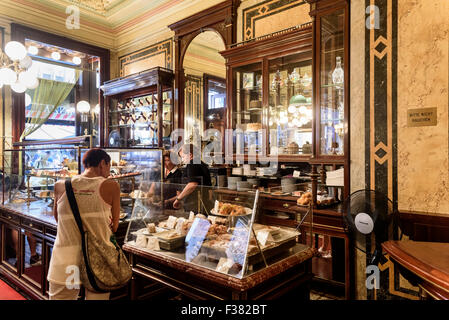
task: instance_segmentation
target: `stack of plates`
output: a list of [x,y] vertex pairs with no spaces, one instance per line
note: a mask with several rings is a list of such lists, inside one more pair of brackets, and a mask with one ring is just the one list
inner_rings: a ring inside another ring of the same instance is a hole
[[259,179],[255,178],[248,178],[247,181],[249,183],[251,187],[254,186],[259,186],[260,182]]
[[232,174],[235,175],[242,175],[243,173],[243,168],[239,167],[235,167],[237,168],[232,168]]
[[237,182],[242,180],[242,178],[240,177],[229,177],[227,178],[228,182],[228,188],[232,190],[237,190]]
[[250,183],[246,181],[237,181],[237,190],[240,191],[247,191],[251,190],[251,186],[252,187]]

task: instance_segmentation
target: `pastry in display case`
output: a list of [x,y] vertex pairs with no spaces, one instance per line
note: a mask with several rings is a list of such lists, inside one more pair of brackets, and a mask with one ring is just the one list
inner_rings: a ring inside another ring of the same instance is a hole
[[8,189],[3,192],[4,198],[2,203],[17,204],[28,203],[41,200],[51,206],[54,195],[54,185],[57,180],[72,177],[80,173],[79,163],[81,162],[81,154],[82,150],[87,149],[88,144],[84,137],[80,137],[78,142],[73,142],[73,140],[59,140],[59,144],[50,144],[52,141],[38,141],[17,143],[17,149],[4,150],[4,156],[3,167],[4,179],[8,178],[9,184],[4,184]]
[[258,221],[258,214],[259,192],[242,192],[202,186],[195,196],[198,205],[193,211],[191,207],[182,206],[178,210],[160,205],[164,200],[164,195],[168,190],[180,192],[184,189],[185,185],[179,184],[157,183],[156,189],[162,191],[149,198],[141,198],[136,200],[125,241],[127,245],[147,252],[178,259],[189,264],[193,264],[238,278],[243,278],[285,258],[308,248],[308,244],[299,242],[301,233],[299,228],[289,228],[263,224]]

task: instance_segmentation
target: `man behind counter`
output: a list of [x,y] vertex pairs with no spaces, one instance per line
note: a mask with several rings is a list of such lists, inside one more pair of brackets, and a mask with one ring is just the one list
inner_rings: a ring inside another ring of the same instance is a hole
[[198,148],[192,144],[186,144],[181,147],[179,154],[183,163],[187,164],[183,173],[183,181],[186,185],[179,195],[176,198],[173,204],[173,208],[178,209],[181,207],[181,202],[184,202],[184,209],[187,211],[192,210],[196,211],[197,207],[197,201],[199,194],[198,185],[205,186],[211,186],[210,172],[207,165],[203,162],[198,163],[194,163],[194,154],[198,157],[200,156],[200,152]]

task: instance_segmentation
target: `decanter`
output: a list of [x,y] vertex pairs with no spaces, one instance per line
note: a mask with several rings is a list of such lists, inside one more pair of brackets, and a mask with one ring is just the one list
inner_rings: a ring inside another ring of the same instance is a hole
[[336,59],[336,67],[333,72],[332,74],[332,78],[333,84],[337,86],[338,87],[342,87],[344,82],[344,71],[342,68],[341,56],[340,58],[339,55]]

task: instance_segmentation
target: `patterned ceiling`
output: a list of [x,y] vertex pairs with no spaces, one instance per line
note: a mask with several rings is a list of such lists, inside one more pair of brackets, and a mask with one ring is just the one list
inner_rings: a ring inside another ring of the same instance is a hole
[[106,14],[112,8],[119,4],[126,2],[133,2],[129,0],[66,0],[66,2],[68,2],[74,5],[76,5],[95,12],[98,13]]

